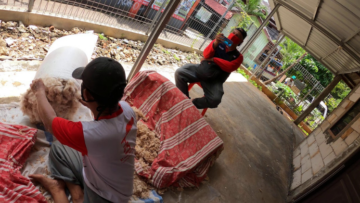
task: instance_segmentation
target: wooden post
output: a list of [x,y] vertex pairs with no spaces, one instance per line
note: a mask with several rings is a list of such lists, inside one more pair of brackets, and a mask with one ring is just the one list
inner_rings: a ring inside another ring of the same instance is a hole
[[196,0],[196,2],[194,2],[194,4],[188,13],[185,19],[184,20],[184,21],[180,29],[178,30],[182,30],[185,24],[190,17],[192,13],[193,13],[200,2],[200,0]]
[[297,125],[302,121],[311,113],[314,108],[318,106],[321,101],[328,95],[339,82],[341,79],[342,78],[341,75],[336,75],[332,82],[327,86],[324,90],[310,105],[294,122]]

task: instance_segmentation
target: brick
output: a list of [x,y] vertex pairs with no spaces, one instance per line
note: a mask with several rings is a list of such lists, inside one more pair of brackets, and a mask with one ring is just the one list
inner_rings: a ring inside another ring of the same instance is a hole
[[350,100],[346,99],[345,99],[342,101],[341,107],[347,109],[348,104],[349,106]]
[[333,113],[339,117],[339,116],[343,116],[341,115],[345,112],[345,108],[339,107],[337,107]]
[[300,146],[301,149],[304,145],[307,145],[307,140],[306,139],[302,141],[299,146]]
[[313,144],[315,141],[314,135],[309,135],[307,138],[307,142],[309,146]]
[[304,163],[310,160],[310,156],[308,155],[302,158],[301,159],[301,165],[302,165],[306,164]]
[[316,142],[317,142],[319,146],[324,142],[326,141],[325,134],[324,136],[323,132],[320,133],[316,135],[315,136]]
[[347,145],[344,141],[344,140],[340,138],[341,139],[337,139],[335,142],[331,143],[331,145],[334,151],[336,156],[340,155],[347,147]]
[[320,133],[322,133],[321,128],[317,127],[311,134],[313,134],[315,136],[319,134]]
[[319,148],[316,142],[315,142],[310,146],[309,147],[309,153],[310,157],[312,157],[316,155],[316,153],[320,152],[319,151]]
[[311,163],[310,156],[308,155],[301,160],[301,169],[302,173],[303,173],[309,169],[311,168]]
[[306,143],[301,146],[300,147],[301,153],[301,157],[306,157],[304,156],[308,155],[308,146],[306,141],[304,142]]
[[293,159],[294,171],[298,170],[300,168],[301,164],[301,156],[299,155]]
[[332,124],[336,121],[337,115],[333,114],[330,115],[330,116],[326,118],[327,121]]
[[311,169],[302,174],[302,184],[303,184],[307,181],[313,177],[313,174]]
[[323,158],[327,156],[332,152],[333,152],[333,151],[330,145],[326,144],[326,142],[323,142],[319,147],[321,154]]
[[321,125],[321,128],[324,133],[325,129],[326,131],[327,129],[330,125],[331,124],[327,121],[325,119]]
[[311,157],[311,161],[313,173],[314,175],[318,173],[324,166],[324,164],[321,156],[320,153],[317,153],[312,159]]
[[335,158],[336,157],[334,152],[331,152],[326,158],[325,156],[324,162],[325,166],[329,164],[330,162],[331,164],[331,160],[332,162]]
[[359,85],[355,92],[358,93],[360,93],[360,87]]
[[352,144],[359,136],[360,134],[356,131],[354,131],[348,136],[347,137],[345,140],[345,143],[348,145]]
[[342,139],[346,139],[354,130],[353,128],[349,128],[349,129],[345,131],[341,137]]
[[296,147],[293,153],[293,157],[296,157],[301,154],[300,153],[301,151],[299,145],[298,147]]
[[360,133],[360,117],[358,120],[353,123],[351,127],[356,131],[359,133]]
[[360,97],[360,93],[357,93],[356,92],[352,93],[352,94],[349,98],[350,101],[356,102]]
[[296,188],[301,185],[301,177],[302,173],[301,175],[301,170],[298,170],[294,172],[293,177],[293,181],[291,186],[291,190],[295,189]]
[[346,110],[350,108],[354,103],[355,102],[350,101],[349,102],[346,106],[347,107],[344,107]]

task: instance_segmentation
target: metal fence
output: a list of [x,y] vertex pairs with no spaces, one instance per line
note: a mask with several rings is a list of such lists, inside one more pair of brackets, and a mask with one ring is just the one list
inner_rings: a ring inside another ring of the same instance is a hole
[[[145,34],[149,34],[155,24],[169,1],[170,0],[74,0],[0,0],[0,8],[3,9],[23,11],[30,11],[35,13],[84,21],[128,30]],[[166,39],[180,43],[185,44],[197,49],[203,49],[217,33],[223,30],[227,26],[233,14],[229,11],[232,5],[231,3],[225,3],[221,4],[214,0],[209,1],[201,0],[183,0],[173,15],[160,37]]]
[[[244,66],[254,72],[259,72],[261,64],[274,68],[272,72],[268,69],[266,69],[262,76],[265,78],[270,79],[275,76],[275,75],[280,69],[282,65],[279,61],[281,61],[282,57],[280,53],[279,54],[280,48],[279,46],[275,47],[276,43],[275,41],[279,38],[279,32],[275,29],[270,29],[269,27],[265,27],[247,51],[247,52],[243,53],[244,58],[243,63]],[[258,28],[256,26],[252,25],[247,32],[248,34],[247,40],[249,40]],[[271,56],[269,65],[268,63],[263,64],[264,61],[269,54]],[[280,64],[274,64],[270,62],[277,62]],[[240,47],[240,51],[245,44],[245,43]]]
[[[298,116],[309,107],[312,102],[324,91],[325,87],[310,73],[300,64],[298,62],[291,70],[287,72],[285,76],[277,82],[284,82],[284,78],[289,78],[295,75],[294,85],[295,86],[291,87],[293,94],[289,95],[285,94],[283,89],[279,88],[280,85],[274,85],[274,83],[267,86],[279,97],[282,97],[284,103]],[[310,114],[305,120],[305,121],[311,128],[315,129],[331,112],[328,105],[330,102],[328,101],[334,97],[329,93],[325,98]]]

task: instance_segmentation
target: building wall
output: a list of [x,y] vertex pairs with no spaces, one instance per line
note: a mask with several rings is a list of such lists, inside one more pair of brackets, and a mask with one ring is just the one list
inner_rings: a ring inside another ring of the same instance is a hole
[[235,28],[236,28],[240,21],[242,19],[240,14],[236,13],[238,14],[234,14],[227,25],[222,32],[225,36],[228,36],[234,27]]
[[[243,63],[247,68],[250,67],[254,68],[256,57],[260,54],[263,49],[268,43],[269,41],[263,30],[259,36],[258,36],[254,42],[250,47],[246,53],[243,53],[244,57],[244,59]],[[258,63],[257,65],[259,65]]]
[[359,148],[360,140],[360,119],[351,125],[351,127],[336,140],[330,142],[329,136],[325,132],[342,114],[350,108],[352,104],[359,100],[360,96],[360,85],[358,85],[339,105],[325,120],[322,124],[309,135],[299,146],[295,148],[293,155],[293,180],[291,186],[292,195],[300,194],[303,191],[312,186],[319,180],[341,164],[342,162]]

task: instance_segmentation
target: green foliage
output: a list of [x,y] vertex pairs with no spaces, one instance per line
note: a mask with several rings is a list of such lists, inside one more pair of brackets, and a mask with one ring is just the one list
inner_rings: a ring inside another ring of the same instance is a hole
[[307,131],[305,131],[299,124],[298,127],[302,130],[304,134],[308,136],[309,134],[308,135]]
[[351,90],[345,83],[346,82],[340,81],[334,88],[331,92],[331,95],[336,99],[340,99],[341,101],[349,94]]
[[303,107],[304,106],[300,105],[298,106],[294,109],[297,113],[301,113],[303,111]]
[[241,74],[252,84],[261,91],[262,91],[262,86],[258,85],[254,80],[250,80],[250,77],[251,76],[247,75],[245,71],[239,68],[237,71],[237,72]]
[[180,61],[180,58],[175,54],[172,56],[178,61]]
[[103,33],[99,34],[98,35],[101,40],[103,40],[107,41],[108,40],[104,35]]
[[203,34],[199,34],[197,35],[196,36],[196,37],[193,41],[191,45],[191,48],[194,49],[194,48],[195,43],[200,39],[198,38],[203,37]]
[[[301,65],[317,80],[318,80],[323,87],[327,87],[331,82],[333,80],[334,76],[329,69],[328,69],[313,57],[309,54],[308,53],[300,62]],[[328,107],[328,113],[331,113],[344,98],[348,95],[351,90],[343,81],[340,81],[334,88],[331,92],[331,94],[334,98],[333,99],[329,99],[326,103]],[[291,75],[295,75],[297,78],[306,82],[305,78],[304,77],[300,71],[293,71],[292,70]],[[308,93],[313,87],[313,85],[307,85],[307,87],[303,90],[302,91],[300,97],[301,97]]]
[[291,90],[292,89],[283,83],[279,82],[277,82],[275,86],[280,90],[276,90],[276,92],[273,92],[276,94],[280,92],[283,92],[282,95],[283,98],[294,98],[295,100],[296,96],[295,93]]
[[313,113],[308,116],[308,117],[304,119],[304,122],[313,130],[320,124],[325,120],[325,119],[322,114],[319,110],[315,108],[312,112]]
[[320,82],[321,85],[325,87],[332,81],[334,77],[330,70],[329,70],[323,65],[319,62],[313,57],[309,54],[303,58],[300,62],[301,65]]
[[[266,11],[266,7],[260,4],[262,0],[247,0],[246,3],[246,4],[241,0],[237,0],[237,2],[240,6],[247,14],[257,16],[263,19],[265,19],[267,14]],[[263,13],[264,10],[266,14]]]
[[168,50],[164,49],[162,49],[163,53],[167,54],[167,55],[171,54]]
[[246,31],[248,31],[248,27],[253,23],[253,21],[250,16],[246,13],[245,12],[241,12],[241,19],[238,25],[234,27],[231,28],[234,29],[238,27],[242,28]]
[[339,105],[342,100],[341,99],[337,99],[331,98],[327,100],[326,104],[328,108],[328,111],[331,112]]
[[303,49],[298,45],[290,39],[287,37],[285,37],[283,41],[279,44],[282,48],[280,51],[280,52],[283,57],[282,59],[283,65],[282,69],[285,69],[292,64],[300,57],[305,53],[305,50]]

